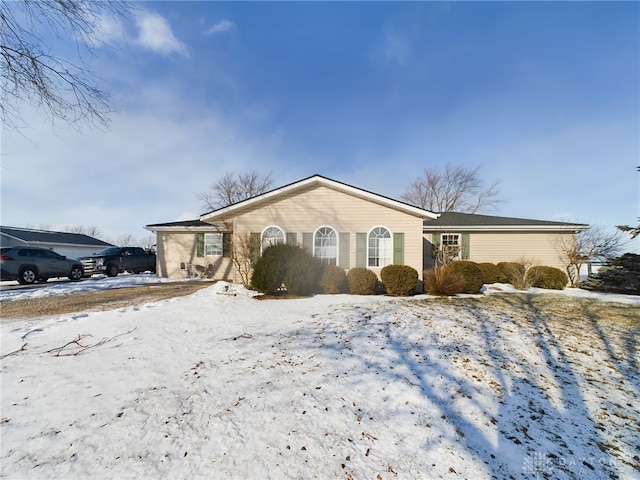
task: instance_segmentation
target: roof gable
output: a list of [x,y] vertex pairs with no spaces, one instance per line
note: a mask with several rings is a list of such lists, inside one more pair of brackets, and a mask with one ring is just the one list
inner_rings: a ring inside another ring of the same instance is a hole
[[26,243],[33,244],[55,244],[95,246],[113,246],[111,244],[84,234],[30,229],[25,228],[0,226],[0,233]]
[[340,182],[318,175],[314,175],[307,178],[222,208],[202,215],[199,220],[208,222],[234,215],[244,211],[258,208],[265,203],[322,186],[337,191],[403,212],[424,219],[436,219],[437,215],[426,210],[371,192]]

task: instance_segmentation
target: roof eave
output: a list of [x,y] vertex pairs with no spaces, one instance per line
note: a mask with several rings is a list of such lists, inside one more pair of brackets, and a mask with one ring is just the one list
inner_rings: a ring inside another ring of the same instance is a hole
[[208,226],[161,226],[149,225],[142,227],[146,230],[150,231],[154,233],[159,232],[213,232],[211,231],[224,232],[228,230],[221,228],[216,225],[212,224]]
[[480,231],[484,232],[491,231],[550,231],[573,232],[587,230],[591,226],[580,224],[570,224],[568,225],[483,225],[479,226],[461,225],[424,226],[423,227],[423,231],[435,232],[447,230],[448,231],[454,231],[458,230],[463,231]]

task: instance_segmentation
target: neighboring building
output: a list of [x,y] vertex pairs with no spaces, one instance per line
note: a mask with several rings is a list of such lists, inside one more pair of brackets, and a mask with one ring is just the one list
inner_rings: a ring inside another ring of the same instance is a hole
[[523,258],[542,264],[561,267],[553,241],[560,236],[573,235],[576,231],[587,229],[588,225],[453,213],[438,214],[395,200],[317,175],[291,184],[203,215],[196,220],[148,225],[144,227],[157,235],[157,272],[160,277],[185,278],[197,267],[211,278],[239,282],[239,277],[231,260],[231,247],[249,239],[255,250],[261,250],[271,244],[280,242],[300,245],[326,264],[334,264],[344,268],[365,267],[377,273],[387,264],[404,264],[413,267],[422,276],[422,271],[433,266],[435,252],[445,244],[449,246],[456,244],[460,252],[459,257],[481,262],[516,261]]
[[46,248],[54,250],[56,252],[69,258],[76,258],[93,254],[93,253],[114,245],[84,234],[30,229],[26,228],[0,226],[0,246],[4,247],[9,246],[29,246]]

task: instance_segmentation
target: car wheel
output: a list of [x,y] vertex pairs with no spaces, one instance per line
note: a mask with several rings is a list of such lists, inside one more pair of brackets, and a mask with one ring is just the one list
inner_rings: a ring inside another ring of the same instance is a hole
[[20,271],[18,278],[18,282],[23,285],[28,284],[32,284],[36,281],[38,277],[37,272],[33,267],[23,267]]
[[118,275],[118,269],[117,265],[113,264],[112,264],[108,266],[106,272],[107,276],[112,277],[114,277]]
[[73,281],[78,281],[82,278],[84,273],[82,268],[78,266],[74,266],[71,271],[70,276],[69,274],[69,279]]

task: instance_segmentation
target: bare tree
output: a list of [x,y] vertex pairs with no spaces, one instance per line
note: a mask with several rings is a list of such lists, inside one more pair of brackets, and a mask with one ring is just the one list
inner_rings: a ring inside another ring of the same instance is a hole
[[490,208],[496,208],[501,201],[499,195],[500,179],[496,179],[487,185],[480,179],[479,173],[480,167],[472,168],[447,164],[444,168],[438,167],[429,168],[424,171],[423,176],[417,179],[407,187],[400,198],[406,202],[434,212],[449,212],[454,211],[466,213],[475,213],[480,210]]
[[608,259],[618,256],[621,252],[624,245],[624,242],[619,231],[609,232],[602,227],[597,226],[593,226],[586,230],[581,231],[572,236],[564,235],[559,238],[555,245],[556,250],[559,254],[560,260],[564,265],[572,287],[577,286],[580,281],[580,272],[583,266],[588,262],[592,260],[606,261]]
[[212,184],[209,190],[195,195],[198,200],[202,201],[205,209],[214,210],[239,202],[263,193],[269,190],[273,183],[271,174],[265,175],[261,175],[254,171],[242,174],[236,174],[228,173]]
[[147,250],[152,250],[155,248],[156,244],[156,237],[152,235],[150,235],[143,238],[138,242],[141,247]]
[[240,277],[241,282],[245,287],[249,287],[253,268],[257,259],[257,250],[259,247],[259,243],[255,240],[250,232],[244,232],[237,235],[234,241],[231,251],[231,259]]
[[100,238],[102,235],[102,233],[98,226],[89,226],[78,225],[74,226],[65,226],[64,231],[68,232],[82,234],[90,236],[96,238]]
[[[100,32],[99,25],[103,15],[126,17],[132,8],[122,1],[99,0],[87,1],[77,0],[0,1],[0,47],[2,78],[0,112],[0,119],[6,127],[16,129],[22,121],[19,104],[26,101],[42,110],[53,120],[58,119],[70,123],[83,121],[108,127],[109,95],[96,86],[97,82],[84,60],[82,52],[92,53],[94,46],[98,44]],[[75,43],[77,58],[71,62],[49,47],[46,37],[67,38]]]
[[135,243],[135,239],[133,235],[131,234],[122,234],[116,239],[114,243],[118,246],[121,247],[126,247],[131,246]]

